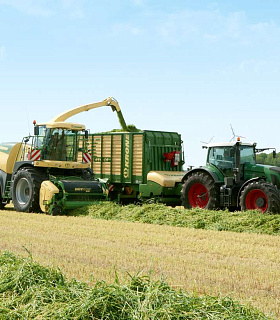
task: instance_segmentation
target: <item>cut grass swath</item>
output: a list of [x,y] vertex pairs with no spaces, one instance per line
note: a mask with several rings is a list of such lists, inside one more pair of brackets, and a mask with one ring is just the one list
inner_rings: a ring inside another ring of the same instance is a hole
[[80,208],[72,212],[71,215],[88,215],[94,218],[110,220],[121,220],[135,222],[183,227],[221,231],[245,232],[274,235],[280,235],[280,215],[265,214],[255,211],[240,212],[218,211],[203,210],[198,208],[190,210],[169,207],[162,204],[154,204],[132,205],[122,206],[115,203],[109,202],[92,205],[86,208]]
[[119,283],[117,275],[113,285],[108,285],[105,281],[100,281],[93,287],[76,280],[67,280],[59,270],[43,267],[34,261],[32,257],[20,258],[8,252],[0,254],[0,319],[7,319],[87,319],[191,319],[270,319],[262,313],[242,305],[228,297],[217,297],[188,295],[182,290],[176,291],[168,286],[164,280],[154,281],[148,276],[130,276],[130,283],[123,285]]

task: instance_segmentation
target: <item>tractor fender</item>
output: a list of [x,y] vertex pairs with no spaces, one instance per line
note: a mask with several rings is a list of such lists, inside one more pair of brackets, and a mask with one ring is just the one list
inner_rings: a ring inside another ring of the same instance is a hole
[[199,172],[205,173],[211,176],[216,184],[221,182],[218,177],[216,173],[210,170],[206,167],[198,167],[200,168],[195,168],[190,170],[186,173],[182,179],[182,183],[186,182],[185,181],[191,174]]
[[246,186],[252,182],[263,180],[266,180],[262,177],[257,177],[250,179],[244,182],[242,186],[240,188],[238,192],[237,199],[237,204],[239,207],[240,203],[240,199],[241,193],[243,191]]

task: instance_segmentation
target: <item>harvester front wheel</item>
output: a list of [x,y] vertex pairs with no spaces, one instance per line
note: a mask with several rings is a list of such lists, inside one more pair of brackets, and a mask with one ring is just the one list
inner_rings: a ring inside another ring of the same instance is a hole
[[279,193],[277,189],[273,184],[267,183],[263,181],[256,181],[258,182],[253,182],[247,185],[241,193],[240,200],[241,210],[245,211],[246,210],[259,210],[264,213],[268,212],[275,213],[280,213],[280,197]]
[[219,204],[218,202],[219,190],[215,185],[214,180],[208,174],[201,172],[197,172],[190,175],[185,181],[183,185],[182,192],[182,203],[185,208],[188,209],[197,207],[202,208],[213,210],[218,208]]
[[40,212],[39,199],[39,194],[40,188],[43,178],[39,171],[34,168],[21,168],[15,175],[12,188],[12,199],[14,206],[15,210],[21,212]]

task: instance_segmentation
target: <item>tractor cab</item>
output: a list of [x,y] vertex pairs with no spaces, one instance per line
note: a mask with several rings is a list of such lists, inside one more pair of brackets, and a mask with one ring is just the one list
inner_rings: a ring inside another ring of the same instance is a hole
[[241,167],[246,164],[251,165],[256,165],[256,149],[255,151],[256,144],[245,143],[239,142],[230,142],[228,143],[220,143],[210,144],[206,146],[208,149],[207,166],[213,166],[219,170],[224,176],[231,177],[238,175],[236,174],[242,175]]
[[207,161],[205,166],[194,168],[186,173],[182,180],[183,184],[182,191],[182,203],[185,208],[191,208],[198,207],[208,209],[230,208],[232,210],[239,208],[242,210],[259,210],[264,213],[267,212],[280,213],[280,168],[275,166],[262,165],[256,163],[256,153],[273,149],[273,158],[277,157],[275,148],[256,149],[256,143],[244,143],[239,140],[235,142],[219,143],[208,144],[202,148],[208,149]]

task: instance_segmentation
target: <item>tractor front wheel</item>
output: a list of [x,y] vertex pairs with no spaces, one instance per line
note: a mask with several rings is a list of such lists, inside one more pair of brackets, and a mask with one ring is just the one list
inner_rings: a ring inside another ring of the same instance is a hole
[[14,206],[15,210],[21,212],[40,212],[39,199],[39,193],[41,185],[43,179],[40,173],[34,168],[22,168],[16,173],[13,181],[12,190],[12,199]]
[[279,193],[277,189],[273,184],[267,183],[263,181],[256,181],[258,182],[253,182],[247,185],[241,193],[240,200],[241,210],[245,211],[246,210],[259,210],[264,213],[268,212],[275,213],[280,213],[280,197]]
[[182,192],[182,204],[186,209],[198,207],[213,210],[218,208],[218,201],[219,191],[215,184],[213,179],[208,174],[201,172],[197,172],[190,175],[187,179],[183,185]]

